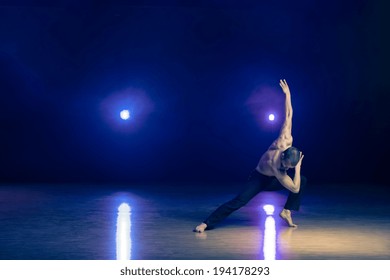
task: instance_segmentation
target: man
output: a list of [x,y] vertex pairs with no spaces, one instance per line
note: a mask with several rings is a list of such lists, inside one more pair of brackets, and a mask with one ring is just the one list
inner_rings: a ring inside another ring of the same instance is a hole
[[[203,232],[206,228],[210,229],[229,215],[246,204],[256,195],[262,191],[273,191],[285,188],[290,191],[288,198],[283,210],[281,211],[280,216],[291,227],[296,227],[297,225],[293,223],[291,215],[291,210],[299,211],[301,194],[306,182],[306,178],[301,175],[301,166],[304,155],[298,149],[292,146],[293,138],[291,133],[292,129],[292,119],[293,111],[291,103],[291,94],[286,80],[280,80],[280,85],[285,95],[285,119],[279,136],[262,156],[256,168],[252,172],[248,180],[248,187],[241,193],[233,199],[225,203],[219,207],[202,223],[193,230],[199,232]],[[286,173],[289,168],[295,168],[295,174],[293,179]]]

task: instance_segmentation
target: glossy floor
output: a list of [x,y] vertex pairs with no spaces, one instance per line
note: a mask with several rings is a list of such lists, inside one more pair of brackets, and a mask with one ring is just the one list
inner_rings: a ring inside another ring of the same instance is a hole
[[193,228],[221,203],[231,198],[239,191],[239,186],[222,188],[217,186],[140,186],[136,187],[90,186],[0,186],[0,259],[72,259],[76,260],[117,259],[162,259],[166,260],[179,259],[243,259],[390,259],[390,206],[387,200],[390,191],[384,187],[334,185],[312,186],[305,195],[301,211],[294,214],[294,221],[300,226],[296,229],[287,227],[278,215],[286,198],[286,192],[268,192],[259,194],[247,205],[231,215],[217,227],[201,234],[192,232]]

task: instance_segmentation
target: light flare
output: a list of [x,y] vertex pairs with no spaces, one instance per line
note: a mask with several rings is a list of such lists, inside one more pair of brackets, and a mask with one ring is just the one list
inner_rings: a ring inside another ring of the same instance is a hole
[[116,260],[131,260],[131,250],[132,246],[131,235],[131,207],[126,203],[122,203],[118,208],[117,226],[116,235]]

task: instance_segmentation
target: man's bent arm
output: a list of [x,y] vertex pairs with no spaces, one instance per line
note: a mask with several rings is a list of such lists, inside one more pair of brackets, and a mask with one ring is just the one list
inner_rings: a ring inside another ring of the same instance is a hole
[[295,173],[293,181],[294,181],[294,184],[296,188],[294,189],[296,189],[296,193],[298,193],[300,189],[301,180],[300,169],[301,168],[297,169],[299,170],[295,169]]
[[276,175],[276,177],[283,186],[290,191],[294,193],[298,193],[300,189],[300,183],[301,179],[300,176],[300,172],[296,172],[294,176],[294,179],[292,179],[286,174],[282,174]]
[[300,189],[301,179],[301,174],[300,176],[301,170],[301,166],[304,156],[301,151],[300,155],[300,159],[296,166],[295,167],[295,172],[294,179],[292,179],[285,173],[281,173],[277,171],[276,171],[275,175],[276,177],[283,186],[289,190],[294,193],[298,193]]

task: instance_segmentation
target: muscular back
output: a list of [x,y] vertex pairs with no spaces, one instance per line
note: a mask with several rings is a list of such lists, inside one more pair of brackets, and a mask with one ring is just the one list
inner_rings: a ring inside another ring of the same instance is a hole
[[261,157],[256,168],[260,173],[269,176],[276,176],[281,173],[280,169],[281,163],[281,153],[288,148],[292,146],[292,136],[286,137],[282,135],[277,139],[276,139],[268,149]]

